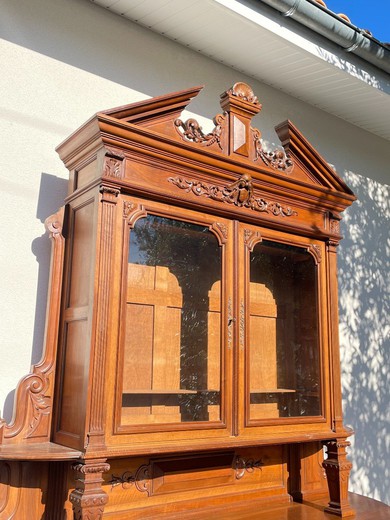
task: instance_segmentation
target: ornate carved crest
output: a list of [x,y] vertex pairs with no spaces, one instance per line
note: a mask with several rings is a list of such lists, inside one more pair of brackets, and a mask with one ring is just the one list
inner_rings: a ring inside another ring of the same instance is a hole
[[222,129],[222,124],[225,120],[225,116],[219,113],[214,119],[215,128],[209,134],[204,134],[200,125],[195,119],[191,118],[184,122],[180,119],[176,119],[174,123],[176,128],[181,130],[180,135],[189,141],[207,146],[211,146],[212,144],[216,143],[222,151],[221,139]]
[[288,217],[296,215],[298,213],[287,206],[283,206],[280,202],[268,201],[262,198],[256,198],[253,193],[254,192],[252,180],[249,174],[244,174],[240,179],[225,187],[221,187],[199,181],[189,180],[179,177],[169,177],[168,181],[186,192],[190,192],[197,196],[203,196],[213,200],[246,208],[256,211],[271,214],[275,216]]
[[183,139],[200,145],[209,146],[217,144],[221,152],[230,155],[237,155],[256,161],[260,158],[266,166],[284,173],[290,173],[295,165],[283,150],[268,151],[264,150],[259,129],[250,127],[251,118],[260,111],[262,107],[250,86],[242,82],[238,82],[221,95],[221,105],[224,110],[223,114],[218,114],[214,119],[215,128],[206,135],[196,119],[191,118],[184,122],[180,118],[174,121],[175,127]]
[[221,97],[225,95],[230,95],[235,96],[255,105],[258,105],[261,110],[262,105],[260,104],[251,87],[245,83],[241,82],[238,82],[235,84],[222,95]]

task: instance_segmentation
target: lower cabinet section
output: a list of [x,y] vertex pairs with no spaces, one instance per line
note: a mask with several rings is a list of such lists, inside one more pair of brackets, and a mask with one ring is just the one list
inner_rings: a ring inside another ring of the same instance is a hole
[[293,500],[304,501],[327,497],[327,481],[322,467],[323,455],[321,442],[245,448],[167,456],[135,457],[80,462],[0,462],[0,520],[125,520],[165,518],[190,518],[195,512],[209,519],[215,508],[237,511],[253,503],[254,511],[258,507],[266,509],[270,505],[277,503],[287,503]]
[[215,453],[144,459],[122,459],[109,461],[111,469],[104,477],[103,489],[109,497],[104,513],[104,518],[121,519],[155,518],[159,514],[184,512],[191,510],[233,504],[248,500],[264,499],[288,502],[290,498],[288,491],[287,452],[282,445],[272,447],[248,449]]

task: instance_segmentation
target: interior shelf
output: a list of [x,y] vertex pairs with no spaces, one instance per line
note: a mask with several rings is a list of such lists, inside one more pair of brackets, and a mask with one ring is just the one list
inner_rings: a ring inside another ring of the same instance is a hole
[[219,392],[219,390],[209,389],[192,390],[182,389],[133,389],[129,390],[124,390],[123,393],[126,394],[132,394],[155,395],[166,395],[164,394],[172,395],[193,394],[211,392]]
[[292,389],[276,388],[274,389],[255,389],[250,391],[251,394],[259,394],[278,393],[296,393],[296,390]]

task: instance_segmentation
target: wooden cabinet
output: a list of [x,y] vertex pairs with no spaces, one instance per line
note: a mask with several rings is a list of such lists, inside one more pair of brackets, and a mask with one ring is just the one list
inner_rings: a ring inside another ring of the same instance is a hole
[[[341,516],[353,515],[346,496],[350,466],[346,458],[349,432],[342,423],[338,335],[336,247],[341,239],[339,225],[342,211],[354,201],[353,193],[289,121],[276,127],[283,146],[274,151],[264,150],[259,129],[251,127],[251,119],[262,108],[249,86],[239,82],[221,96],[222,113],[215,117],[215,130],[205,135],[194,118],[183,123],[179,115],[200,89],[195,88],[99,113],[59,146],[58,151],[71,174],[65,212],[52,217],[47,224],[54,242],[45,357],[18,389],[16,422],[0,426],[2,441],[0,457],[22,467],[26,460],[33,460],[33,474],[43,467],[47,484],[21,485],[45,492],[63,489],[44,509],[45,518],[91,519],[154,518],[163,514],[183,514],[195,508],[207,509],[258,501],[262,504],[316,498],[330,494],[329,511]],[[328,459],[323,460],[323,445],[328,447]]]

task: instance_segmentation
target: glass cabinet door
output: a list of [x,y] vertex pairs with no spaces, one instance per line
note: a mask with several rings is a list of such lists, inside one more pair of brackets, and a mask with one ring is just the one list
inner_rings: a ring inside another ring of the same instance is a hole
[[121,426],[132,425],[185,424],[220,421],[222,393],[221,382],[222,357],[223,269],[223,246],[210,225],[204,225],[151,214],[138,219],[130,231],[126,271],[124,322],[125,332],[123,340]]
[[246,419],[249,424],[262,423],[301,418],[315,417],[322,415],[321,402],[318,285],[318,264],[309,246],[285,243],[263,238],[246,250],[246,318],[247,328],[245,358],[246,382]]

